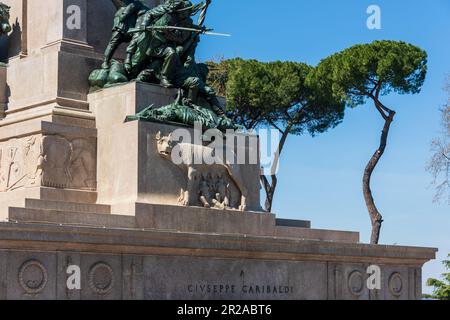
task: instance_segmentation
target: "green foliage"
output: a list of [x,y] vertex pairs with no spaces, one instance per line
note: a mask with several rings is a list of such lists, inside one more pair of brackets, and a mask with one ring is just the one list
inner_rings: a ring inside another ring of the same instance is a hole
[[[343,119],[346,106],[352,107],[363,104],[369,98],[373,99],[376,107],[386,122],[381,141],[381,145],[377,155],[381,156],[385,148],[390,125],[396,113],[385,106],[379,101],[379,96],[394,92],[403,94],[420,92],[427,73],[427,54],[419,48],[403,42],[387,41],[376,41],[370,44],[357,45],[324,59],[316,68],[303,63],[277,61],[265,63],[254,60],[231,59],[209,64],[211,71],[209,78],[210,85],[227,98],[227,113],[233,121],[248,129],[252,129],[262,126],[270,126],[279,130],[282,136],[278,149],[278,155],[282,151],[289,134],[299,135],[307,132],[314,136],[338,125]],[[267,195],[266,210],[270,211],[277,182],[276,175],[271,175],[272,183],[262,176],[262,181]],[[369,178],[379,159],[378,157],[367,174]],[[372,202],[374,216],[381,217]],[[372,199],[369,187],[366,188]],[[379,222],[382,218],[371,220]],[[278,165],[278,159],[273,166]]]
[[275,128],[282,134],[274,159],[271,170],[270,179],[265,175],[260,178],[267,195],[265,208],[270,213],[277,184],[276,170],[278,166],[280,157],[288,137],[291,134],[299,135],[307,132],[313,135],[324,132],[340,123],[344,116],[345,104],[328,93],[318,90],[314,82],[308,84],[306,80],[314,68],[304,63],[286,62],[277,61],[265,63],[254,60],[231,59],[222,61],[218,63],[208,63],[211,70],[208,81],[213,88],[220,94],[225,95],[227,99],[227,114],[236,123],[250,130],[263,126]]
[[419,93],[424,82],[427,72],[427,53],[421,49],[405,42],[387,41],[376,41],[370,44],[356,45],[341,52],[324,59],[310,76],[309,80],[323,90],[327,90],[339,99],[346,101],[347,105],[354,107],[365,103],[366,99],[375,95],[385,95],[391,92],[395,92],[399,94],[414,94]]
[[208,82],[221,94],[227,97],[227,108],[231,118],[248,129],[253,129],[261,125],[272,126],[283,132],[287,131],[292,134],[301,134],[306,131],[313,135],[324,131],[341,123],[344,113],[344,105],[331,97],[323,94],[305,82],[313,67],[303,63],[275,61],[266,63],[253,60],[231,59],[233,60],[224,60],[219,63],[209,63],[211,70]]
[[[431,295],[425,295],[426,298],[429,298],[443,300],[450,300],[450,272],[442,274],[443,280],[439,280],[431,278],[427,280],[427,285],[430,286],[434,288],[433,294]],[[444,260],[443,263],[446,269],[446,270],[450,271],[450,260]],[[448,258],[450,258],[450,254],[449,253]]]

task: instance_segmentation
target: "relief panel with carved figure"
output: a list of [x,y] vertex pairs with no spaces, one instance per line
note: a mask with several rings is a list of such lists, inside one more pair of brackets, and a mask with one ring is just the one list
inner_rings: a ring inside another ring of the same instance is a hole
[[0,192],[7,192],[19,189],[39,186],[93,190],[96,188],[96,143],[95,139],[79,138],[71,139],[57,135],[41,135],[36,135],[15,139],[0,143]]

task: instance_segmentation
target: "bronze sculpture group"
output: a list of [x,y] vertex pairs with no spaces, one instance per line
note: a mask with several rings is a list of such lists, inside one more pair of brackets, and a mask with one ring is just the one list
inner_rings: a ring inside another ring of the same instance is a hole
[[[139,119],[152,121],[171,122],[191,125],[195,122],[200,122],[205,129],[217,129],[224,130],[238,128],[225,115],[223,107],[217,98],[214,89],[207,85],[206,81],[209,71],[207,64],[197,63],[195,59],[196,48],[200,40],[200,34],[210,31],[204,27],[206,14],[211,0],[194,5],[190,0],[166,0],[163,4],[151,9],[138,0],[113,0],[119,10],[115,15],[112,36],[105,52],[105,57],[101,68],[92,72],[89,79],[91,87],[95,89],[106,87],[135,80],[143,82],[155,83],[168,88],[174,87],[180,89],[178,97],[173,104],[156,109],[151,106],[139,114],[129,117],[128,121]],[[116,50],[123,43],[127,43],[126,58],[124,62],[119,62],[112,59]],[[193,17],[199,13],[198,23],[194,24]],[[199,97],[206,101],[205,106],[200,106]]]

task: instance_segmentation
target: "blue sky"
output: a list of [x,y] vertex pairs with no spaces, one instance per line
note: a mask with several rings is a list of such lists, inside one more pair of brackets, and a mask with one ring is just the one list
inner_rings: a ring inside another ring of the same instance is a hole
[[[204,37],[198,51],[199,60],[239,57],[264,61],[281,60],[300,61],[315,65],[322,59],[333,53],[358,43],[367,43],[377,39],[403,40],[419,46],[429,53],[429,72],[421,94],[409,96],[384,96],[384,103],[397,111],[396,121],[393,125],[387,151],[374,175],[373,186],[375,199],[385,219],[381,237],[381,243],[403,245],[439,247],[438,260],[427,264],[424,269],[424,280],[431,276],[435,277],[444,271],[440,263],[450,251],[450,205],[432,203],[434,191],[430,186],[431,178],[424,168],[431,155],[430,142],[439,132],[439,109],[447,100],[442,89],[446,74],[450,72],[450,0],[339,0],[281,0],[277,1],[261,0],[213,0],[207,19],[207,25],[219,32],[232,33],[232,38]],[[280,181],[273,209],[279,217],[311,220],[314,228],[350,230],[360,231],[363,242],[368,242],[370,235],[370,223],[362,195],[361,182],[364,167],[377,146],[383,123],[373,106],[368,105],[347,111],[345,121],[337,128],[315,138],[305,136],[289,138],[287,147],[282,157],[279,175]],[[370,30],[366,27],[367,9],[372,3],[380,6],[382,13],[382,30]]]

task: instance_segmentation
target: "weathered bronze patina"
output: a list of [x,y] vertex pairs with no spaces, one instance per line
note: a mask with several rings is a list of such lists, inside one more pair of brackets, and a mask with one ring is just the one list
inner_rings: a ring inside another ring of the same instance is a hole
[[10,7],[5,4],[0,2],[0,35],[8,34],[11,30],[11,26],[9,22],[10,16]]
[[[157,109],[150,107],[140,114],[128,119],[141,119],[168,122],[175,122],[188,125],[198,122],[202,123],[205,128],[219,128],[223,130],[237,127],[225,115],[225,111],[216,96],[216,92],[206,84],[207,75],[209,71],[205,64],[198,64],[195,59],[196,49],[200,40],[200,35],[212,31],[204,26],[207,11],[212,0],[196,4],[188,0],[167,0],[162,4],[150,10],[138,0],[114,1],[118,9],[114,19],[114,26],[111,39],[105,53],[105,59],[101,69],[92,71],[89,79],[92,89],[107,87],[135,80],[138,81],[159,84],[165,87],[173,87],[181,89],[177,101],[170,105]],[[126,58],[123,63],[111,59],[121,43],[128,43]],[[203,98],[209,106],[205,107],[199,106],[198,98]],[[197,24],[193,23],[193,17],[199,13]]]

